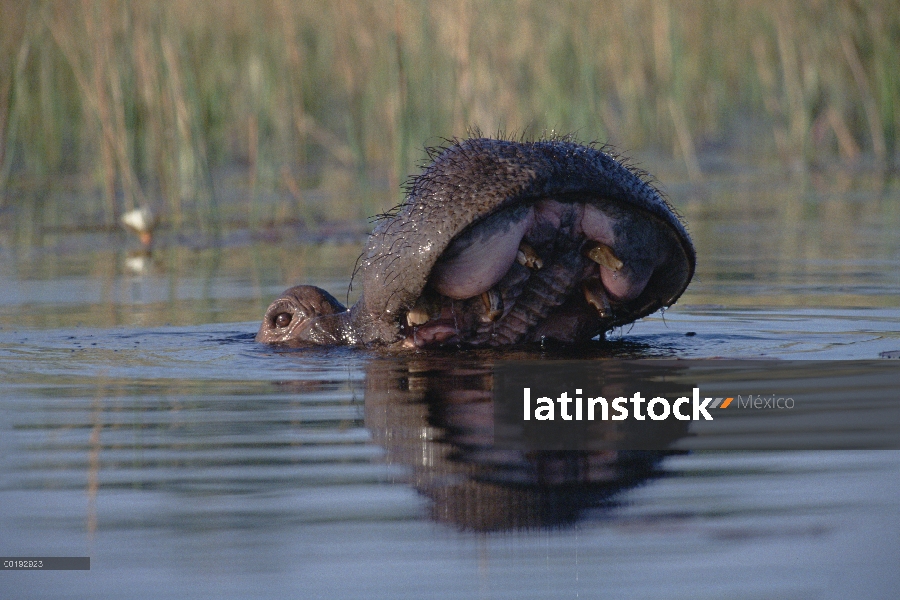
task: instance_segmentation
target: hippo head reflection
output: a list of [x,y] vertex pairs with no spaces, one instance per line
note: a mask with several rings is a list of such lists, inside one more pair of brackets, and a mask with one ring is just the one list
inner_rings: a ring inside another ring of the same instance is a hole
[[[365,423],[377,443],[386,448],[387,461],[411,469],[414,488],[430,499],[433,518],[465,530],[490,531],[562,526],[576,522],[586,510],[613,505],[617,494],[659,475],[659,464],[670,451],[604,450],[586,451],[529,451],[500,448],[494,444],[493,367],[485,362],[440,356],[374,360],[367,368],[365,400]],[[660,433],[672,442],[686,434],[688,428],[679,422]],[[597,436],[622,436],[623,431],[610,423],[598,424]]]

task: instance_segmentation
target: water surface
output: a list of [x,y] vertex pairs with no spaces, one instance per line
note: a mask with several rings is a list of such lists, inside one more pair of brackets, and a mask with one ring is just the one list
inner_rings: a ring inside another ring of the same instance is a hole
[[[567,597],[716,598],[893,598],[900,587],[900,453],[891,451],[703,452],[622,460],[606,455],[580,467],[583,485],[566,485],[565,468],[549,462],[545,487],[512,486],[460,436],[460,415],[477,424],[482,370],[497,358],[560,359],[565,350],[533,348],[513,354],[473,352],[389,356],[353,348],[277,351],[253,342],[258,320],[270,299],[295,282],[315,283],[352,302],[359,291],[346,288],[363,239],[302,244],[283,231],[276,236],[235,231],[213,246],[164,237],[152,256],[142,256],[125,235],[82,232],[48,234],[41,244],[16,245],[7,231],[0,254],[0,555],[91,556],[91,572],[0,572],[0,589],[10,597],[124,597],[530,598]],[[669,188],[697,243],[699,261],[696,279],[676,307],[614,332],[588,350],[596,360],[611,357],[876,359],[900,350],[900,198],[896,188],[859,181],[775,182],[732,174],[725,180]]]

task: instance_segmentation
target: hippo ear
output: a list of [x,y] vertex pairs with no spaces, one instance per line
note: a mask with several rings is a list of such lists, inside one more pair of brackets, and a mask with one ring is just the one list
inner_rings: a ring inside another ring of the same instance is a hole
[[308,331],[312,322],[320,317],[329,316],[346,312],[346,308],[329,293],[317,287],[302,285],[288,289],[268,307],[255,340],[262,343],[275,344],[300,345],[306,343],[316,343],[315,339],[309,339]]

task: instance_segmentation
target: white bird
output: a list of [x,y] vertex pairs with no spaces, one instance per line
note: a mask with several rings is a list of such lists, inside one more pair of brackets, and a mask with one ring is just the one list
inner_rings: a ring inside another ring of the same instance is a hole
[[144,206],[125,213],[121,216],[121,223],[128,229],[136,233],[139,237],[142,244],[145,248],[150,248],[152,241],[153,231],[158,222],[157,217],[149,207]]

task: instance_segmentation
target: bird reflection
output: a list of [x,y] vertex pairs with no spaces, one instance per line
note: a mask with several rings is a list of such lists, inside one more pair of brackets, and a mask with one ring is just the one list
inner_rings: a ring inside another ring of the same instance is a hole
[[124,264],[127,271],[135,275],[141,275],[149,273],[154,266],[152,254],[153,236],[154,232],[159,222],[157,216],[147,205],[124,213],[121,217],[120,222],[126,229],[139,237],[141,244],[140,250],[129,251]]

